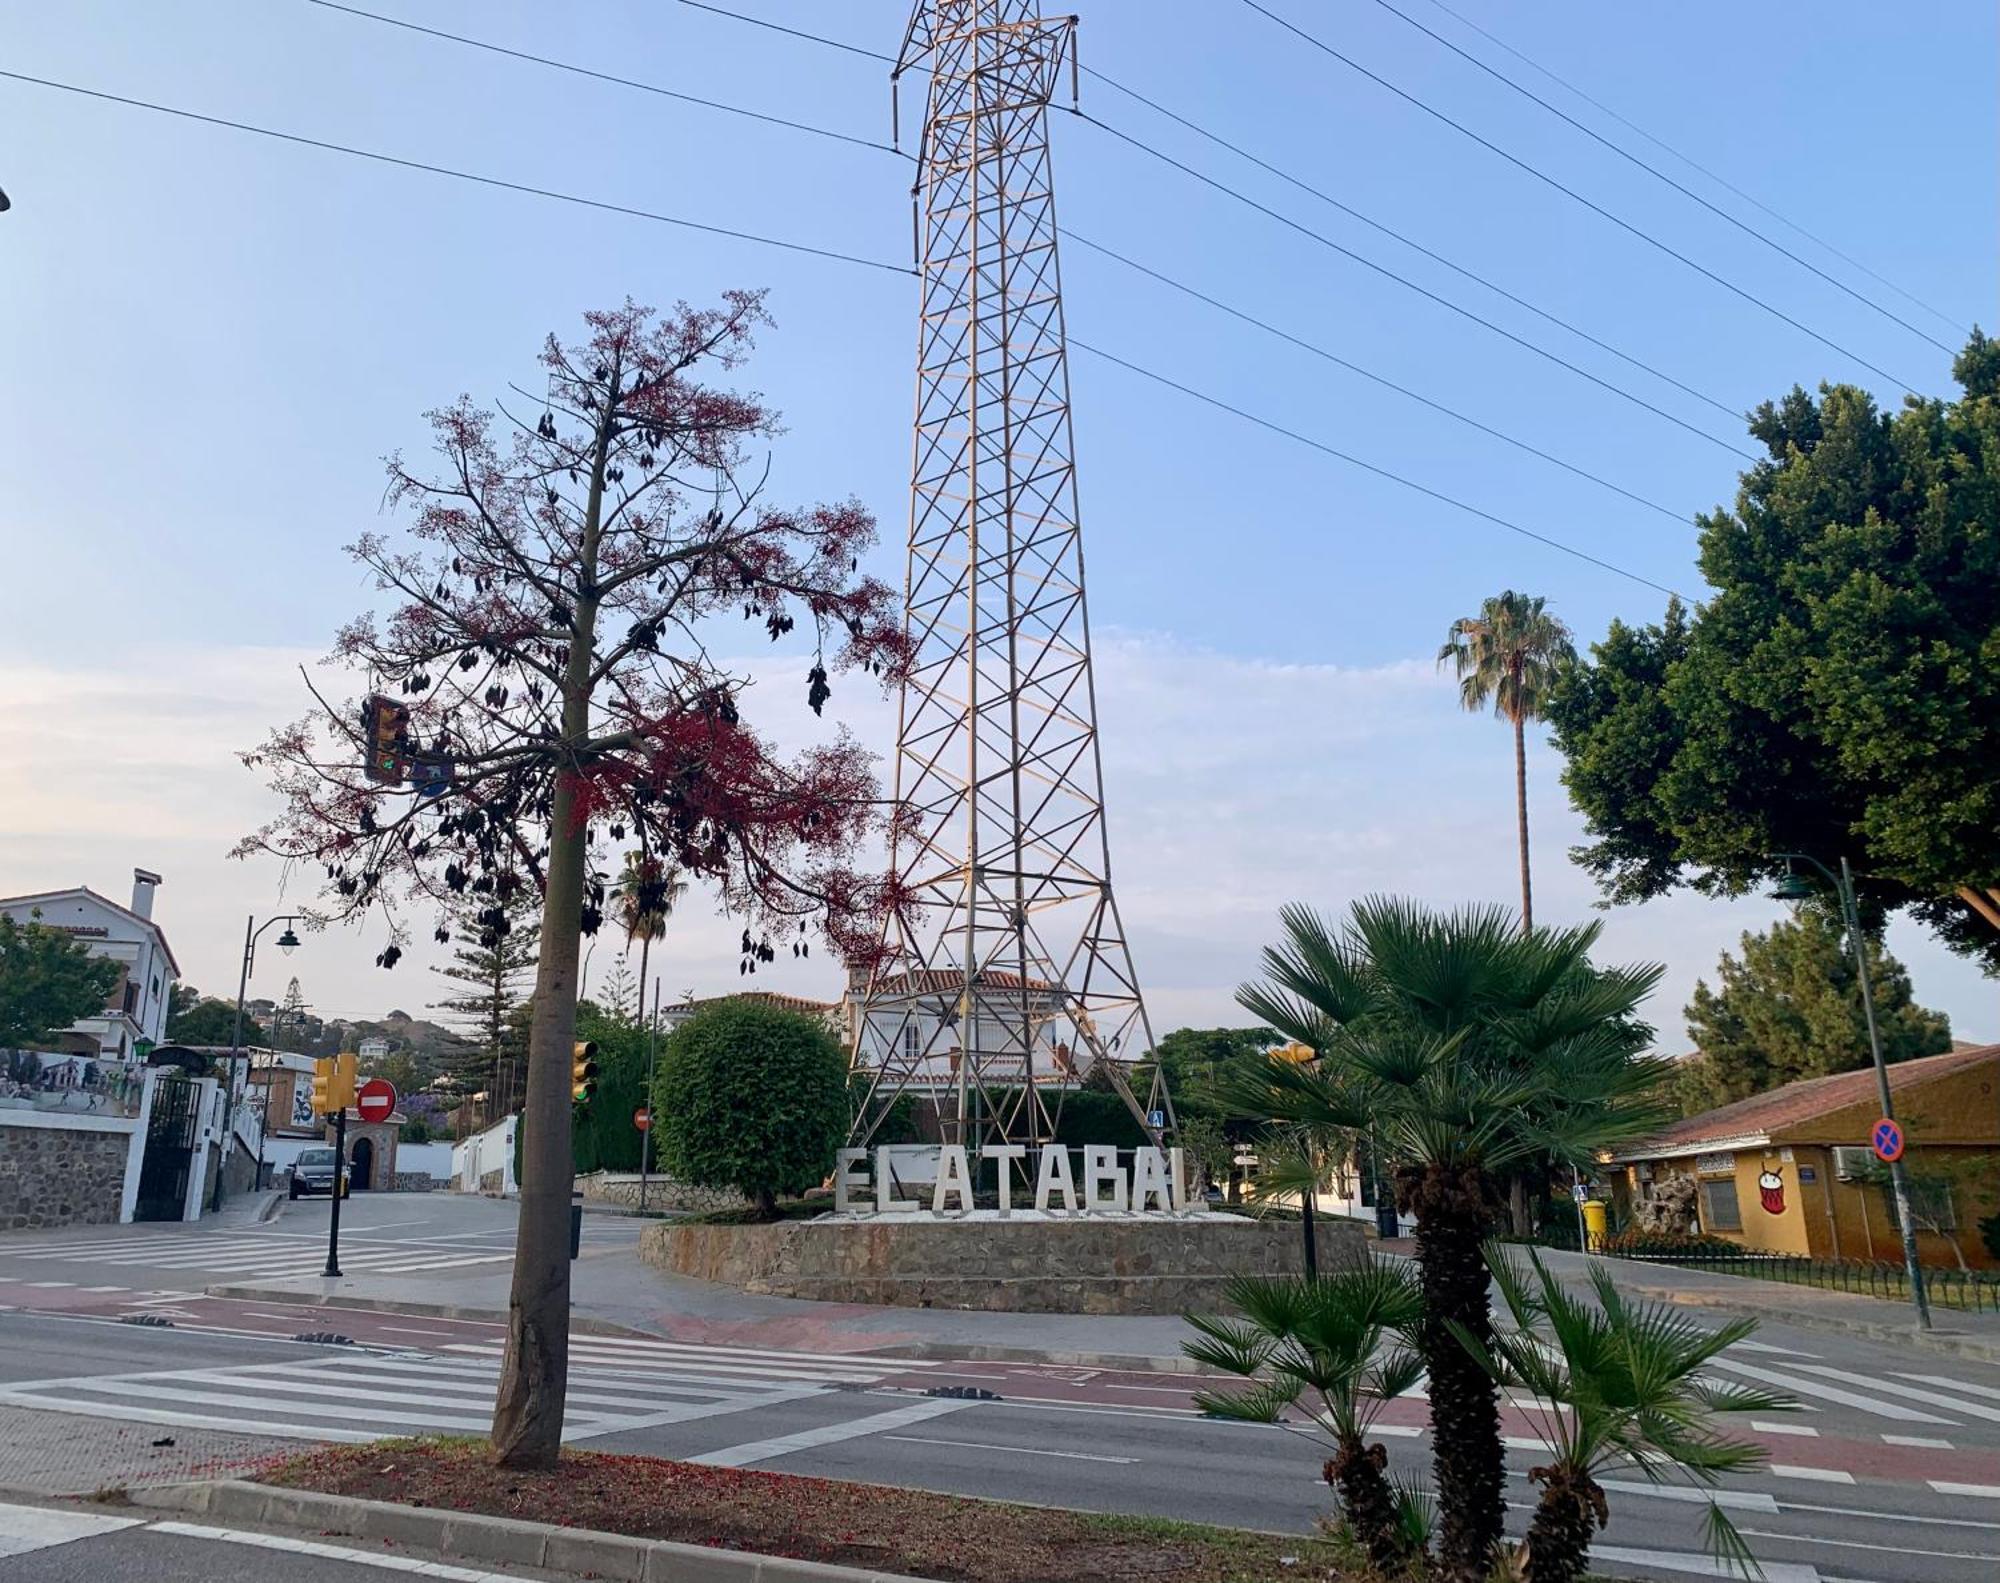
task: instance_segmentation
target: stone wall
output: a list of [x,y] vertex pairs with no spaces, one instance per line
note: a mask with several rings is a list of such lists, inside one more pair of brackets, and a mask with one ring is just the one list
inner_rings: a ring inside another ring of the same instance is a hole
[[397,1172],[390,1181],[388,1190],[396,1192],[429,1192],[437,1188],[439,1184],[428,1171]]
[[[645,1206],[648,1211],[669,1211],[696,1213],[745,1209],[750,1201],[733,1191],[696,1187],[655,1172],[646,1185]],[[576,1188],[589,1201],[635,1209],[639,1208],[641,1177],[630,1173],[595,1173],[576,1177]]]
[[0,1126],[0,1230],[40,1229],[83,1224],[114,1224],[118,1219],[131,1132],[107,1130]]
[[[1297,1223],[1255,1221],[1235,1216],[1198,1213],[1180,1217],[979,1220],[818,1220],[749,1225],[663,1222],[645,1227],[640,1240],[641,1259],[672,1272],[764,1294],[840,1302],[1024,1312],[1162,1314],[1219,1309],[1228,1280],[1242,1274],[1297,1274],[1303,1270],[1303,1237]],[[1317,1224],[1318,1263],[1322,1272],[1350,1266],[1363,1257],[1364,1231],[1358,1221],[1334,1220]]]
[[483,1195],[497,1197],[503,1196],[505,1185],[505,1172],[497,1168],[482,1174],[479,1180],[479,1192]]

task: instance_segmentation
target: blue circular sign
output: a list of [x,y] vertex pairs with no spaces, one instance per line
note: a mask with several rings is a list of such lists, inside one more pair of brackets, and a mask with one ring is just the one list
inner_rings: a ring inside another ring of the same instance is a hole
[[1875,1155],[1886,1163],[1893,1163],[1901,1158],[1905,1147],[1904,1133],[1898,1123],[1892,1119],[1882,1118],[1873,1126],[1870,1145]]

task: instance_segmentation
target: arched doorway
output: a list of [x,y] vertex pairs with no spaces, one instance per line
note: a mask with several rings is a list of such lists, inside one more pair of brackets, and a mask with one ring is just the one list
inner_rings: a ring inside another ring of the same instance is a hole
[[350,1158],[350,1189],[360,1191],[371,1190],[374,1153],[374,1141],[366,1136],[356,1139],[352,1147]]

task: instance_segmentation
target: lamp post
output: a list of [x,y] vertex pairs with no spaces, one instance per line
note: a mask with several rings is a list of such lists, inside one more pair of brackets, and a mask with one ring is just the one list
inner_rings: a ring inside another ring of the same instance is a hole
[[[229,1102],[225,1109],[225,1140],[219,1163],[224,1163],[235,1147],[234,1122],[239,1086],[247,1087],[247,1069],[242,1044],[242,1034],[248,978],[252,974],[257,940],[272,926],[282,923],[286,926],[276,944],[288,957],[301,943],[290,926],[300,915],[281,915],[268,919],[260,927],[252,914],[246,917],[246,930],[232,1034]],[[219,1210],[222,1200],[221,1171],[219,1167],[211,1207]]]
[[[1802,862],[1821,872],[1835,888],[1855,962],[1882,1118],[1894,1120],[1892,1097],[1878,1031],[1851,868],[1843,855],[1838,873],[1807,854],[1777,853],[1787,864],[1787,873],[1774,892],[1779,900],[1800,901],[1812,898],[1815,889],[1807,878],[1792,871],[1791,865]],[[1900,1225],[1905,1265],[1920,1328],[1931,1329],[1932,1321],[1918,1255],[1907,1170],[1901,1155],[1889,1162],[1892,1195]]]

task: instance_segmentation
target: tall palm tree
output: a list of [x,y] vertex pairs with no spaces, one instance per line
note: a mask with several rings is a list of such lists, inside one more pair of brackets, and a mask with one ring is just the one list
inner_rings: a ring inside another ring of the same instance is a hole
[[[1602,1268],[1591,1270],[1595,1304],[1566,1289],[1531,1251],[1533,1283],[1497,1248],[1489,1263],[1515,1328],[1486,1344],[1467,1333],[1463,1343],[1499,1385],[1529,1396],[1550,1460],[1529,1473],[1542,1490],[1520,1559],[1525,1583],[1575,1583],[1586,1574],[1591,1536],[1608,1523],[1608,1501],[1598,1477],[1606,1468],[1629,1464],[1655,1483],[1680,1473],[1702,1489],[1712,1488],[1723,1474],[1753,1467],[1769,1455],[1763,1445],[1725,1437],[1714,1425],[1718,1415],[1797,1410],[1798,1400],[1782,1392],[1707,1380],[1702,1373],[1713,1358],[1757,1329],[1756,1319],[1741,1319],[1713,1330],[1664,1305],[1630,1302]],[[1708,1539],[1717,1559],[1751,1577],[1757,1574],[1749,1549],[1712,1496],[1707,1511]]]
[[663,936],[673,910],[689,888],[676,867],[636,849],[625,853],[624,868],[612,894],[616,916],[629,942],[640,941],[639,999],[642,1022],[646,1016],[649,952],[651,942]]
[[1479,614],[1456,619],[1438,656],[1438,666],[1453,665],[1459,681],[1462,706],[1477,713],[1491,703],[1494,713],[1511,724],[1514,736],[1521,895],[1521,924],[1524,932],[1533,926],[1525,749],[1525,723],[1542,719],[1554,682],[1577,658],[1569,628],[1545,609],[1545,599],[1508,590],[1483,602]]
[[1225,1289],[1225,1299],[1242,1317],[1186,1316],[1201,1336],[1182,1344],[1184,1353],[1198,1362],[1254,1382],[1242,1391],[1197,1391],[1193,1400],[1210,1417],[1274,1424],[1301,1401],[1334,1443],[1335,1456],[1325,1464],[1325,1478],[1338,1494],[1346,1523],[1383,1577],[1396,1574],[1417,1557],[1399,1518],[1397,1493],[1387,1474],[1385,1448],[1366,1439],[1383,1405],[1419,1383],[1423,1360],[1399,1341],[1419,1322],[1423,1301],[1414,1280],[1399,1266],[1371,1259],[1360,1266],[1315,1279],[1239,1277]]
[[[1502,1530],[1504,1469],[1496,1387],[1460,1337],[1491,1344],[1489,1282],[1483,1251],[1507,1177],[1542,1158],[1586,1165],[1596,1149],[1645,1135],[1662,1119],[1651,1097],[1666,1063],[1636,1058],[1634,1011],[1661,976],[1659,967],[1597,968],[1588,959],[1600,926],[1518,933],[1504,908],[1470,908],[1442,915],[1398,899],[1359,902],[1340,929],[1301,905],[1284,909],[1285,938],[1263,952],[1264,979],[1238,989],[1238,1002],[1272,1027],[1319,1052],[1317,1063],[1267,1059],[1218,1079],[1217,1093],[1238,1115],[1271,1121],[1285,1136],[1318,1136],[1329,1149],[1364,1129],[1393,1173],[1399,1207],[1416,1218],[1416,1256],[1425,1312],[1415,1336],[1429,1372],[1441,1572],[1448,1583],[1479,1583],[1495,1557]],[[1308,1158],[1289,1163],[1281,1154],[1258,1178],[1261,1192],[1295,1192],[1315,1169]]]

